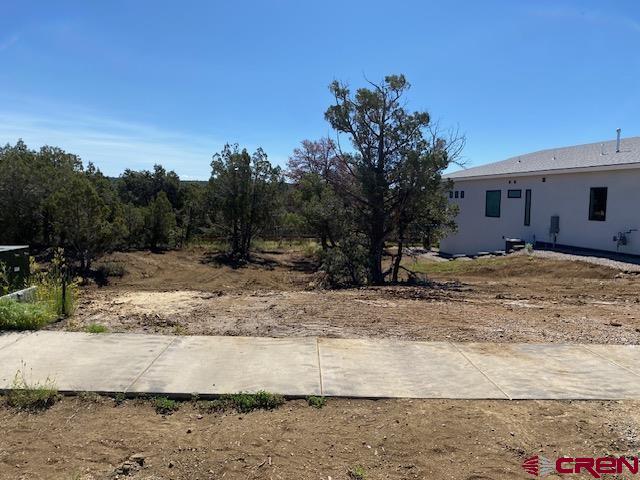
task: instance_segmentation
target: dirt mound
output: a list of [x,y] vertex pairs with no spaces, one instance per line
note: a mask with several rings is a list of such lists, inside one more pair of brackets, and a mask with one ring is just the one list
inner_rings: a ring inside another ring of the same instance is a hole
[[197,290],[214,292],[221,291],[236,291],[261,289],[274,290],[304,289],[309,281],[309,273],[302,267],[309,263],[301,254],[293,253],[269,254],[256,255],[255,260],[239,268],[214,262],[218,252],[212,252],[203,248],[194,248],[185,250],[154,253],[146,251],[134,252],[118,252],[105,257],[104,261],[113,261],[125,265],[126,273],[121,279],[110,278],[111,286],[123,288],[132,287],[145,290]]

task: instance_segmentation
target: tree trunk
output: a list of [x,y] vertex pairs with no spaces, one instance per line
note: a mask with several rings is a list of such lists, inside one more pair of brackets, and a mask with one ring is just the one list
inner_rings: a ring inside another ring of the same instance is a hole
[[397,284],[398,280],[398,274],[401,263],[403,251],[404,235],[404,226],[400,226],[399,230],[398,245],[398,250],[395,259],[393,267],[392,278],[392,282]]

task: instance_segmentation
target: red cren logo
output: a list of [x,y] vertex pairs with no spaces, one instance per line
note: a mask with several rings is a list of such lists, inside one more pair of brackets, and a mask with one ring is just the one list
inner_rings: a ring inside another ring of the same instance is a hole
[[555,466],[550,460],[543,456],[538,456],[536,455],[525,460],[522,464],[522,468],[528,473],[534,476],[544,476],[549,474],[555,470]]
[[538,477],[546,476],[551,473],[561,474],[588,474],[597,479],[602,478],[603,475],[614,474],[621,474],[626,471],[632,474],[637,474],[640,470],[639,460],[638,457],[559,457],[553,462],[545,457],[536,455],[525,460],[522,464],[522,468],[529,474]]

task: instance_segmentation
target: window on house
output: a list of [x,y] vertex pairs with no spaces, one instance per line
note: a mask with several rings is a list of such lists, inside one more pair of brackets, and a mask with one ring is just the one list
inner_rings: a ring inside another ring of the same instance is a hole
[[464,198],[464,191],[460,191],[460,198]]
[[487,217],[500,217],[501,190],[486,190],[485,215]]
[[455,191],[455,198],[459,198],[459,192],[457,191]]
[[449,191],[449,197],[450,199],[453,198],[453,191]]
[[590,189],[589,216],[589,220],[594,221],[606,221],[607,191],[607,187],[595,187]]
[[526,226],[530,226],[531,222],[531,191],[530,189],[526,189],[525,194],[525,206],[524,225]]
[[522,191],[519,189],[509,189],[508,192],[508,198],[521,198],[522,194]]

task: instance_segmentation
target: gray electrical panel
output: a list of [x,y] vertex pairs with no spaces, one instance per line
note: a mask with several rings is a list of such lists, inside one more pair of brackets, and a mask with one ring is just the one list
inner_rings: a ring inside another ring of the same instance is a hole
[[552,215],[550,219],[550,234],[558,234],[560,230],[559,227],[559,216],[557,215]]

